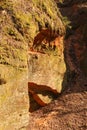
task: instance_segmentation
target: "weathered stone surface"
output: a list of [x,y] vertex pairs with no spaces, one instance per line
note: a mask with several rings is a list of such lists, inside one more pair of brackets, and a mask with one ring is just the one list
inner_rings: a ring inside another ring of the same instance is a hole
[[[55,130],[64,129],[68,130],[68,129],[72,130],[73,129],[83,129],[85,130],[87,128],[86,123],[86,107],[87,87],[87,61],[87,37],[87,11],[87,0],[75,0],[77,1],[71,0],[62,0],[66,3],[62,5],[60,9],[62,12],[64,16],[68,16],[71,21],[72,29],[69,29],[68,27],[67,31],[69,35],[66,35],[65,44],[65,51],[64,49],[65,54],[65,58],[67,65],[67,69],[69,73],[70,70],[70,74],[68,76],[68,89],[63,93],[61,95],[56,101],[46,107],[41,108],[41,110],[37,111],[32,114],[31,115],[31,122],[27,129],[28,130],[32,129],[36,130],[40,129],[45,130],[43,129],[51,130],[49,129]],[[38,56],[36,55],[34,55],[32,56],[37,57],[36,59],[38,60]],[[40,85],[37,86],[40,87]]]
[[7,65],[0,65],[0,69],[1,75],[6,81],[6,83],[4,83],[1,85],[0,86],[0,130],[7,130],[11,129],[13,130],[18,129],[22,127],[26,126],[29,120],[29,111],[28,113],[29,105],[28,88],[27,79],[28,79],[27,77],[28,73],[27,75],[27,70],[24,71],[18,70],[17,69]]
[[[29,101],[28,92],[28,81],[27,79],[28,75],[27,56],[28,44],[30,49],[31,45],[32,46],[34,38],[40,30],[45,29],[50,29],[54,31],[59,33],[60,35],[64,34],[65,30],[65,28],[62,22],[62,17],[54,1],[48,0],[41,0],[43,1],[35,0],[29,0],[31,1],[23,0],[0,0],[0,130],[13,130],[24,129],[23,126],[24,128],[27,124],[28,120]],[[32,66],[29,66],[29,70],[30,68]],[[56,23],[56,28],[55,26]]]
[[53,54],[49,55],[45,54],[41,54],[37,53],[39,54],[35,53],[37,54],[30,54],[29,57],[29,67],[30,65],[29,72],[29,82],[31,82],[35,83],[39,85],[43,85],[52,87],[54,89],[58,89],[56,90],[60,93],[62,89],[62,86],[63,78],[66,68],[65,70],[64,58],[63,60],[63,55],[59,56],[58,55],[56,56]]
[[[30,92],[32,90],[34,95],[36,94],[37,97],[36,98],[35,100],[41,105],[43,106],[48,103],[52,101],[53,99],[52,92],[55,95],[59,93],[61,93],[62,90],[64,86],[63,85],[65,76],[66,68],[65,62],[64,59],[63,51],[64,47],[63,42],[63,38],[59,37],[57,39],[56,37],[54,41],[51,41],[53,42],[51,43],[56,45],[56,49],[54,50],[52,49],[51,51],[50,49],[46,50],[41,53],[39,52],[29,51],[29,58],[28,62],[29,66],[29,75],[28,79],[29,83],[29,88]],[[43,104],[39,102],[39,100],[37,98],[38,96],[42,102],[44,102]],[[49,89],[47,88],[51,88],[50,89],[52,93],[50,95],[48,91]],[[42,89],[43,91],[43,92],[41,91]],[[48,99],[47,97],[48,95]]]
[[[65,59],[67,64],[67,68],[66,72],[68,71],[67,75],[68,81],[69,82],[68,85],[72,84],[71,81],[74,81],[74,83],[76,74],[79,80],[82,76],[83,77],[87,76],[87,61],[86,42],[86,34],[87,22],[86,24],[87,18],[87,10],[86,12],[87,4],[85,0],[81,1],[81,4],[79,0],[75,1],[69,0],[71,1],[65,1],[63,2],[65,3],[61,4],[60,9],[63,15],[66,16],[72,21],[70,25],[72,26],[72,29],[69,29],[69,26],[67,30],[66,38],[64,46],[60,46],[64,44],[60,44],[63,39],[62,40],[62,36],[58,36],[58,34],[54,32],[50,32],[49,30],[41,30],[41,32],[36,35],[33,43],[34,49],[36,48],[36,50],[33,50],[32,48],[30,53],[29,51],[29,64],[31,67],[30,69],[29,86],[32,84],[30,83],[35,83],[35,84],[33,84],[36,89],[39,90],[40,87],[43,86],[47,87],[52,86],[52,89],[55,89],[54,85],[55,87],[56,85],[54,83],[57,76],[53,70],[54,69],[55,64],[56,64],[60,65],[58,59],[59,59],[59,55],[56,60],[56,58],[51,59],[53,58],[51,56],[56,57],[52,55],[49,55],[50,52],[48,53],[46,49],[50,47],[52,47],[51,49],[55,49],[54,46],[54,45],[58,47],[58,54],[60,54],[60,56],[61,58],[63,53],[59,53],[63,48],[64,47],[65,47],[64,49]],[[63,85],[61,78],[60,76],[58,84],[62,84]],[[34,90],[33,89],[33,94],[37,96],[38,96],[38,93]],[[58,72],[56,67],[55,67],[56,72],[59,73],[58,76],[62,72]],[[59,67],[58,65],[59,70],[63,69],[63,67]],[[42,63],[46,65],[47,66],[43,66]],[[37,101],[38,103],[37,97],[33,99],[36,99]],[[45,104],[43,104],[39,102],[39,104],[43,105]],[[44,71],[42,72],[43,69],[40,68],[44,68]],[[46,61],[44,60],[45,58],[46,56]],[[31,90],[31,88],[33,87],[30,87],[30,92]],[[64,78],[62,79],[65,79],[65,75]],[[79,17],[78,18],[78,19],[75,18]],[[59,90],[56,91],[59,92]],[[82,18],[83,20],[80,19]],[[68,18],[67,21],[68,23]],[[70,37],[68,36],[71,35]],[[52,60],[55,59],[54,61]],[[59,87],[58,85],[58,87],[57,90]],[[41,101],[43,100],[42,98]],[[70,6],[69,4],[70,2]],[[58,64],[57,62],[58,60]],[[51,72],[53,71],[53,73]],[[52,77],[51,75],[52,73]],[[34,85],[36,84],[36,86]],[[45,97],[44,95],[43,97]],[[58,5],[59,7],[59,4]],[[70,38],[67,38],[68,37]],[[35,52],[32,52],[33,51]],[[80,82],[79,83],[80,85]]]
[[[17,130],[21,128],[21,127],[25,127],[28,124],[29,120],[29,105],[28,86],[28,75],[27,56],[27,45],[25,41],[23,40],[23,36],[19,33],[15,27],[15,26],[12,19],[12,13],[10,13],[10,15],[8,10],[12,11],[12,7],[10,7],[10,4],[14,5],[8,1],[0,1],[0,15],[1,13],[0,20],[0,130]],[[8,4],[9,2],[9,6],[7,6]]]

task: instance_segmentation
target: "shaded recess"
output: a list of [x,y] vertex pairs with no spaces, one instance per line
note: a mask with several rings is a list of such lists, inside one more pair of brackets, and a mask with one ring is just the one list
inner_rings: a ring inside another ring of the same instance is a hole
[[58,43],[58,39],[59,41],[60,42],[60,40],[64,40],[63,39],[64,34],[61,34],[60,36],[58,29],[57,31],[55,30],[48,29],[44,29],[40,31],[41,32],[37,34],[34,39],[33,45],[33,49],[36,49],[38,51],[45,51],[47,49],[51,49],[55,50],[56,48],[57,46],[58,48],[58,44],[61,44],[59,43]]
[[[58,7],[60,7],[61,14],[64,16],[67,16],[70,21],[71,21],[70,26],[71,24],[71,29],[69,28],[68,27],[66,31],[65,44],[65,59],[67,66],[68,70],[70,67],[70,71],[72,70],[72,65],[73,67],[74,72],[75,76],[78,72],[80,76],[81,75],[85,75],[83,76],[87,77],[87,50],[86,52],[87,48],[87,21],[86,23],[87,19],[87,1],[85,0],[81,0],[83,1],[79,0],[75,1],[71,0],[66,2],[66,0],[64,0],[63,4],[58,3]],[[70,72],[71,74],[72,75],[73,73],[71,72]],[[72,47],[72,51],[71,49]],[[71,65],[70,63],[71,61]],[[75,73],[76,70],[76,74]],[[70,73],[69,75],[70,76]],[[71,77],[74,77],[72,76]]]
[[44,96],[48,95],[48,97],[53,97],[55,100],[58,96],[58,92],[55,90],[47,86],[41,85],[40,85],[33,83],[29,82],[28,85],[29,86],[28,90],[30,97],[30,106],[29,111],[32,112],[40,108],[41,107],[43,107],[48,104],[48,103],[42,100],[41,99],[39,95],[37,94],[40,94]]

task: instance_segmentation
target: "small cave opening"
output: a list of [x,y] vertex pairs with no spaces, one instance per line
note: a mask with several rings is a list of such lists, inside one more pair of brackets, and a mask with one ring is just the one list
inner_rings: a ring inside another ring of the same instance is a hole
[[50,103],[51,100],[55,100],[59,95],[57,91],[57,90],[51,88],[51,87],[44,85],[40,85],[32,82],[28,82],[28,91],[30,99],[30,105],[29,112],[33,112],[41,108],[42,107],[43,107]]
[[44,29],[40,31],[35,37],[33,41],[33,43],[32,48],[31,46],[29,50],[31,51],[43,53],[46,53],[47,50],[54,51],[55,51],[56,47],[59,46],[60,43],[63,38],[63,36],[59,35],[59,32],[54,30],[48,29]]

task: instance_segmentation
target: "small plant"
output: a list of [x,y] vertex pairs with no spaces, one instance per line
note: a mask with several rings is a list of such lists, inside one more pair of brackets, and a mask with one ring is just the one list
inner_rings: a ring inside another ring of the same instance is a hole
[[72,28],[70,24],[72,22],[66,17],[62,17],[62,21],[63,21],[65,26],[71,29]]
[[16,33],[14,29],[10,28],[8,28],[7,31],[9,35],[14,36],[16,35]]
[[59,0],[60,3],[63,3],[63,0]]

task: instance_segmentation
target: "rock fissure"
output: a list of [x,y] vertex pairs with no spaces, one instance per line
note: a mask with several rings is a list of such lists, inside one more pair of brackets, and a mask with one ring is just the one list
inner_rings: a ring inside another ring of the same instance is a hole
[[[40,129],[45,130],[43,129],[52,130],[57,130],[64,129],[68,130],[68,129],[72,130],[73,129],[80,130],[84,130],[87,128],[86,123],[86,114],[87,106],[85,105],[86,101],[87,91],[86,93],[87,87],[87,71],[86,67],[87,65],[85,61],[86,60],[87,62],[87,55],[86,51],[87,47],[86,32],[83,27],[86,26],[85,20],[81,20],[81,18],[86,19],[87,15],[87,13],[85,10],[85,15],[79,15],[79,11],[80,12],[84,9],[80,8],[83,3],[87,4],[86,3],[86,0],[81,0],[83,1],[78,0],[76,1],[70,0],[68,1],[64,0],[65,4],[66,5],[58,6],[59,8],[60,6],[60,10],[63,15],[68,17],[71,21],[72,28],[71,30],[67,29],[66,31],[70,31],[67,33],[69,33],[68,37],[66,36],[64,40],[64,53],[67,70],[66,69],[67,80],[66,78],[67,82],[66,88],[56,101],[54,101],[46,106],[31,114],[31,125],[30,123],[27,130],[32,130],[32,128],[36,130]],[[85,36],[84,34],[83,32],[85,32]],[[78,19],[75,18],[78,17]],[[69,4],[70,2],[70,6]],[[78,5],[79,3],[79,7]]]
[[[54,0],[19,0],[1,0],[0,3],[0,130],[17,130],[26,129],[29,120],[29,124],[28,130],[36,130],[41,129],[54,130],[67,129],[86,130],[86,100],[87,92],[86,94],[87,82],[87,47],[87,4],[86,0],[60,0],[64,4],[59,4],[59,0],[57,4],[55,4]],[[29,111],[34,113],[29,115]],[[55,101],[52,101],[56,98],[59,98]],[[40,108],[41,110],[35,111]],[[72,26],[72,29],[68,28]],[[30,121],[29,119],[30,115],[31,115]],[[67,20],[66,15],[68,18]]]

